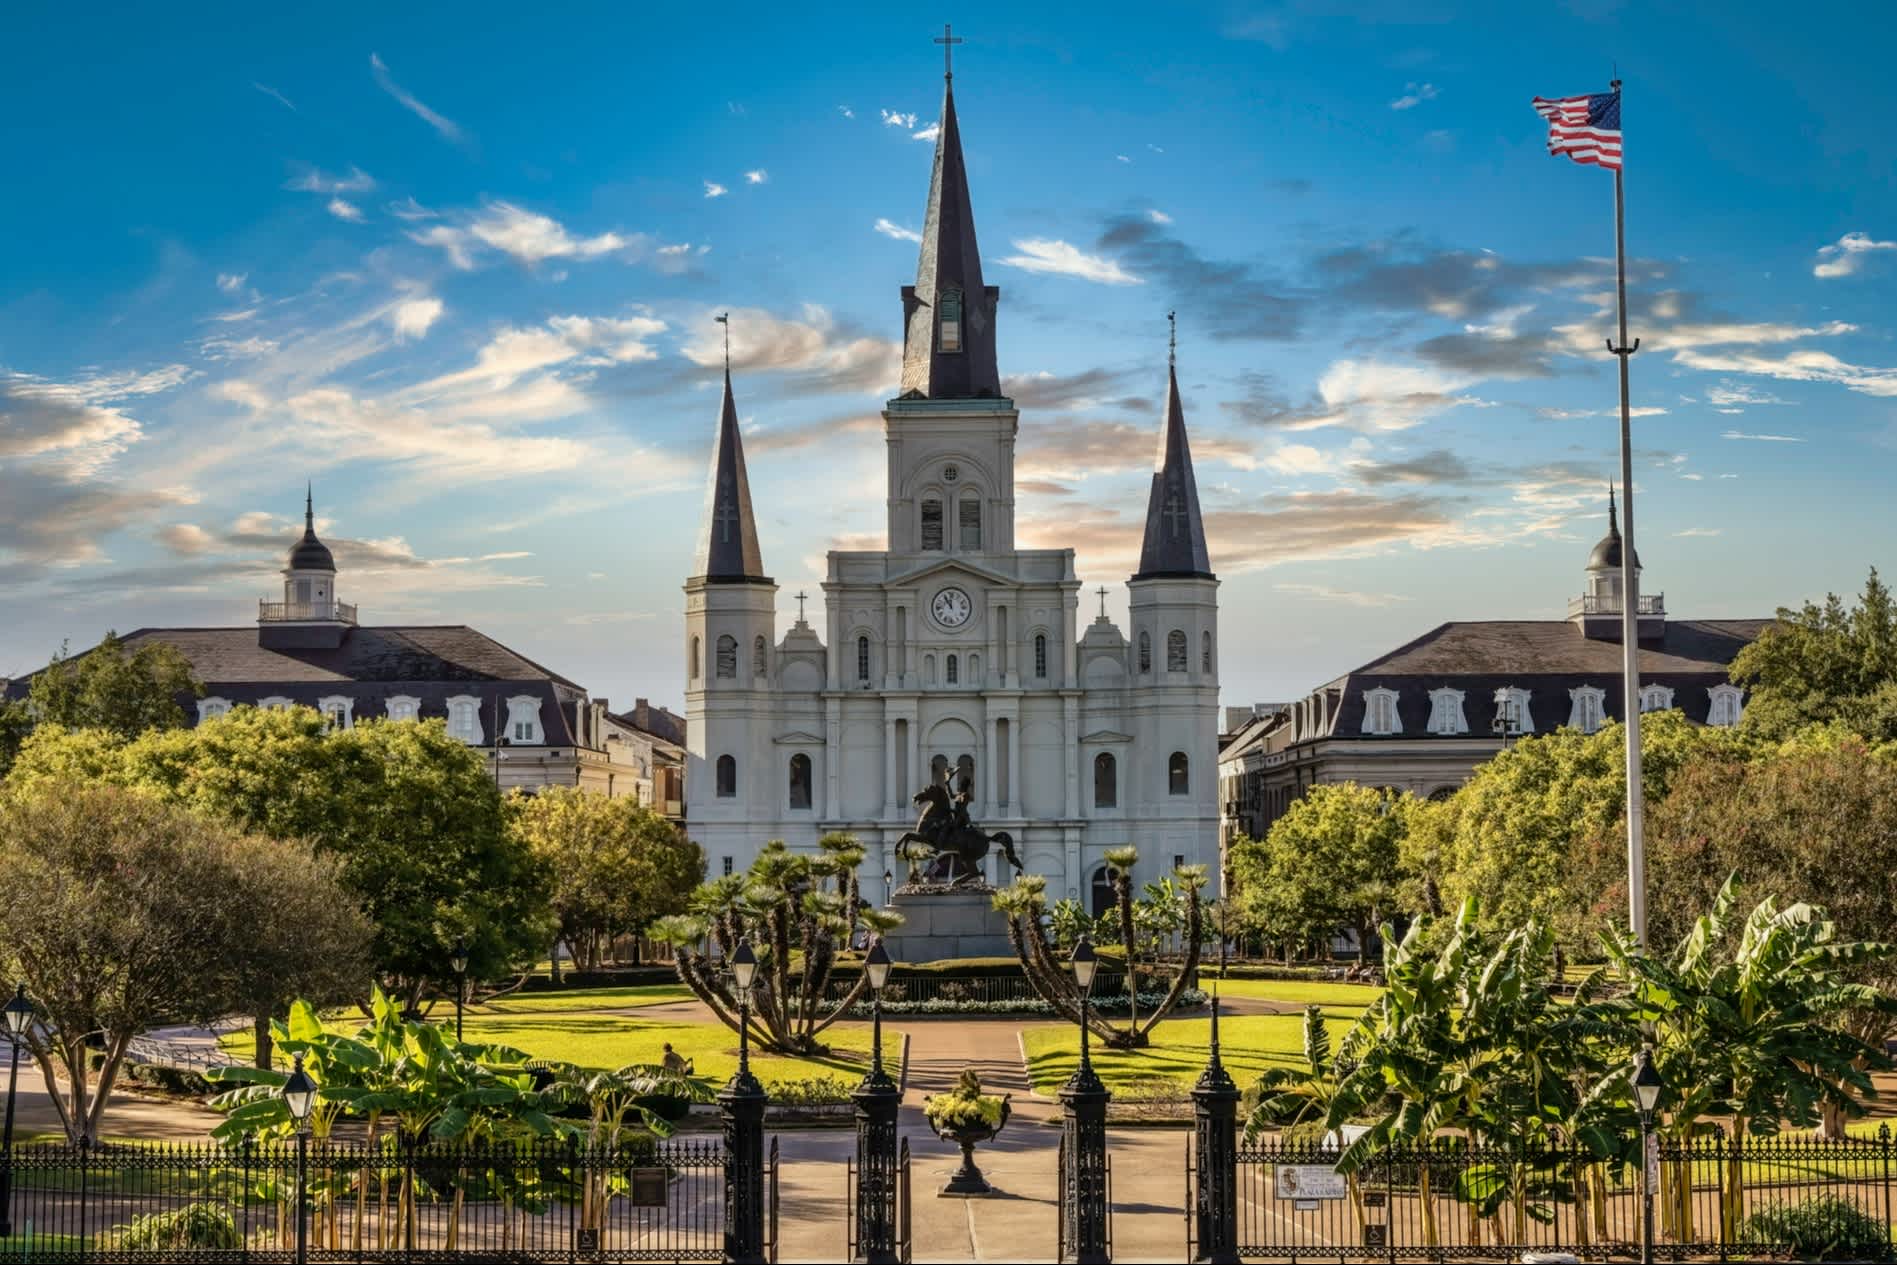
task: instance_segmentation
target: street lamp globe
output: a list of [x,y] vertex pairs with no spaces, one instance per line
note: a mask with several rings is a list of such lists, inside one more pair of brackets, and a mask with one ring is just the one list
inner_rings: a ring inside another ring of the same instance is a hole
[[16,1039],[24,1035],[34,1015],[34,1007],[27,997],[25,985],[20,983],[15,994],[0,1011],[0,1015],[4,1015],[5,1024],[9,1035]]
[[888,980],[893,965],[880,937],[872,944],[865,959],[865,971],[868,977],[869,987],[874,991],[880,993]]
[[453,971],[456,975],[466,974],[469,962],[469,953],[465,938],[457,938],[451,950],[450,960]]
[[748,939],[741,941],[732,956],[730,965],[736,989],[741,996],[748,996],[753,986],[758,965],[756,957]]
[[1631,1082],[1639,1109],[1643,1116],[1652,1116],[1665,1085],[1653,1064],[1649,1050],[1643,1049],[1636,1055],[1634,1071]]
[[304,1069],[303,1056],[299,1053],[295,1057],[292,1073],[283,1086],[282,1095],[287,1109],[293,1121],[300,1128],[307,1122],[319,1088]]
[[1072,952],[1070,963],[1076,983],[1083,994],[1089,993],[1093,984],[1098,967],[1097,957],[1088,937],[1083,933]]

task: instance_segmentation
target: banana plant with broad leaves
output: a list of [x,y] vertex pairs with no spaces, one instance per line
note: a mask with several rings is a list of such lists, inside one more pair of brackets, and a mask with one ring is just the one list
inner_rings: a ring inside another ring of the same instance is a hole
[[[1700,917],[1670,956],[1643,952],[1632,939],[1610,938],[1605,947],[1626,991],[1619,1004],[1623,1024],[1653,1031],[1655,1067],[1667,1089],[1662,1102],[1662,1132],[1682,1142],[1730,1127],[1735,1139],[1815,1126],[1828,1108],[1847,1117],[1862,1116],[1875,1092],[1871,1073],[1891,1069],[1891,1059],[1850,1030],[1852,1013],[1897,1013],[1897,1002],[1861,979],[1865,968],[1893,955],[1889,944],[1841,940],[1821,909],[1799,902],[1780,910],[1770,898],[1759,902],[1740,924],[1734,918],[1740,888],[1735,876],[1726,880],[1710,912]],[[1683,1240],[1694,1234],[1690,1181],[1671,1164],[1663,1174],[1662,1206],[1668,1231]],[[1746,1164],[1725,1164],[1721,1211],[1725,1241],[1733,1241],[1744,1210]]]

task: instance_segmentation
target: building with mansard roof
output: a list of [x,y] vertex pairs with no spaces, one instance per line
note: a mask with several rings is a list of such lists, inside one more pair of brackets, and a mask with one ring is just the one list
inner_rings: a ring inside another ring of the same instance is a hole
[[865,844],[864,893],[883,896],[885,872],[904,873],[892,847],[918,817],[911,798],[928,783],[967,776],[974,786],[969,816],[988,831],[1008,831],[1029,871],[1047,876],[1052,897],[1088,895],[1103,878],[1103,852],[1133,841],[1155,875],[1176,862],[1217,862],[1218,814],[1215,780],[1219,646],[1217,584],[1209,558],[1176,374],[1170,375],[1138,571],[1129,578],[1131,629],[1082,616],[1074,550],[1016,547],[1014,462],[1019,412],[1000,390],[997,288],[984,281],[951,81],[945,88],[915,282],[901,290],[904,343],[899,394],[885,405],[887,548],[831,552],[816,625],[802,615],[783,633],[776,626],[777,593],[757,533],[730,374],[726,373],[696,567],[685,585],[687,814],[713,874],[744,869],[768,839],[810,848],[827,831],[850,830]]
[[[286,557],[281,600],[261,600],[254,626],[138,629],[121,638],[128,652],[155,641],[172,645],[184,656],[205,691],[201,697],[180,699],[188,718],[200,723],[244,704],[264,708],[309,706],[343,729],[365,719],[443,720],[452,736],[482,750],[502,789],[576,786],[612,796],[635,795],[678,818],[682,810],[680,718],[640,701],[631,712],[616,717],[606,699],[591,699],[584,687],[465,625],[362,626],[356,605],[340,600],[336,559],[314,529],[313,497],[306,497],[305,529]],[[31,677],[9,682],[6,694],[26,697]]]
[[[1223,739],[1220,757],[1222,837],[1259,837],[1312,785],[1348,781],[1435,797],[1448,795],[1509,741],[1567,726],[1589,732],[1625,715],[1622,680],[1622,539],[1610,493],[1607,534],[1593,547],[1585,567],[1583,592],[1568,602],[1568,619],[1448,622],[1287,704],[1265,709]],[[1641,711],[1678,710],[1698,724],[1736,726],[1744,709],[1744,692],[1728,679],[1735,656],[1773,621],[1766,619],[1668,619],[1664,595],[1636,586]]]

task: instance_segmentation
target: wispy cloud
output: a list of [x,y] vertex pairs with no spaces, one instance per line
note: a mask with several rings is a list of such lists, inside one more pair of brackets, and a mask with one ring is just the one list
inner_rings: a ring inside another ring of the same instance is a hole
[[350,223],[363,223],[365,219],[363,212],[354,204],[340,197],[334,197],[326,204],[326,209],[331,216]]
[[275,100],[285,107],[293,112],[299,112],[294,104],[282,93],[275,88],[253,80],[252,86],[255,90]]
[[1720,437],[1729,440],[1756,441],[1782,443],[1803,443],[1808,441],[1801,437],[1763,433],[1749,433],[1736,430],[1725,430]]
[[438,213],[422,205],[411,194],[398,202],[389,203],[385,209],[393,216],[404,221],[413,222],[438,218]]
[[423,296],[401,300],[392,307],[389,314],[390,324],[399,340],[418,339],[424,337],[432,326],[444,314],[445,306],[439,298],[431,296]]
[[376,181],[360,168],[352,165],[347,175],[338,176],[328,174],[321,169],[307,164],[299,164],[295,175],[286,183],[285,188],[290,190],[332,195],[367,192],[376,188]]
[[1692,527],[1673,533],[1674,537],[1689,538],[1706,538],[1720,536],[1723,532],[1722,528]]
[[879,217],[873,226],[876,232],[896,240],[918,243],[922,240],[919,232],[901,226],[886,218]]
[[997,262],[1031,272],[1069,276],[1110,285],[1128,285],[1143,284],[1142,279],[1124,271],[1116,261],[1097,255],[1087,254],[1065,241],[1057,239],[1028,238],[1015,240],[1013,244],[1018,254],[1003,257]]
[[912,133],[912,139],[919,141],[932,142],[938,138],[940,131],[940,123],[932,123]]
[[1148,211],[1148,216],[1152,223],[1159,225],[1167,225],[1173,223],[1173,217],[1165,212],[1157,209],[1153,209]]
[[227,294],[233,294],[241,291],[247,278],[248,274],[240,273],[221,273],[217,276],[216,283],[218,289]]
[[706,179],[703,183],[705,199],[722,197],[728,193],[728,188],[721,184]]
[[1435,85],[1425,82],[1407,84],[1405,94],[1389,102],[1389,108],[1396,111],[1408,110],[1437,97],[1439,93]]
[[840,114],[847,119],[855,119],[855,113],[853,109],[846,105],[840,105],[836,107]]
[[1383,607],[1411,600],[1407,595],[1340,590],[1326,585],[1310,583],[1278,583],[1273,586],[1276,591],[1365,608]]
[[880,111],[882,120],[885,125],[898,127],[907,130],[915,128],[918,116],[912,112],[906,113],[884,109]]
[[1823,279],[1832,279],[1855,275],[1873,252],[1897,251],[1897,241],[1879,241],[1862,232],[1845,233],[1836,243],[1820,247],[1817,253],[1818,260],[1813,269],[1813,276]]
[[446,140],[458,145],[465,144],[466,138],[460,126],[432,109],[398,84],[393,78],[387,66],[377,54],[372,52],[371,57],[372,72],[379,87],[405,108],[424,121]]
[[761,185],[768,182],[768,172],[762,168],[749,170],[744,173],[744,180],[751,185]]
[[455,267],[465,270],[473,267],[476,252],[489,249],[505,254],[523,265],[534,266],[550,259],[591,259],[643,247],[644,238],[610,231],[590,236],[576,235],[552,217],[503,201],[491,201],[459,226],[439,225],[408,233],[412,241],[444,250]]

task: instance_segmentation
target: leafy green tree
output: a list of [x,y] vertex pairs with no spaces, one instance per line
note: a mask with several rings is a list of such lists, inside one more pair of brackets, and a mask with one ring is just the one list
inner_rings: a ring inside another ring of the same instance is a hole
[[[1592,945],[1603,931],[1621,919],[1626,905],[1622,836],[1625,798],[1624,728],[1612,722],[1591,735],[1567,728],[1519,741],[1477,769],[1471,780],[1444,804],[1420,811],[1413,823],[1414,844],[1406,849],[1402,866],[1415,878],[1405,889],[1413,897],[1432,888],[1441,907],[1454,910],[1473,897],[1486,927],[1511,927],[1533,920],[1548,924],[1564,943]],[[1694,725],[1675,711],[1642,717],[1643,784],[1649,805],[1662,801],[1676,772],[1695,755],[1717,752],[1743,756],[1754,746],[1734,731]]]
[[751,1032],[765,1050],[803,1055],[827,1053],[818,1036],[861,998],[868,984],[865,973],[837,1000],[826,999],[839,953],[859,928],[878,934],[901,924],[901,915],[865,906],[856,876],[865,854],[852,834],[832,833],[819,840],[816,856],[791,851],[782,841],[770,840],[744,875],[727,876],[701,887],[693,896],[691,913],[660,918],[650,934],[672,947],[679,977],[722,1023],[738,1031],[740,1007],[724,967],[741,942],[750,941],[759,963],[750,1006]]
[[630,798],[611,799],[574,788],[549,788],[533,796],[511,794],[504,802],[509,833],[540,862],[550,877],[552,909],[560,937],[572,946],[583,969],[600,969],[603,946],[618,934],[643,931],[656,917],[683,912],[690,894],[704,879],[703,852],[665,817]]
[[39,1009],[39,1023],[26,1044],[43,1072],[63,1128],[70,1139],[95,1138],[131,1039],[161,1023],[206,1023],[253,1004],[261,992],[307,984],[332,993],[365,961],[366,927],[345,915],[352,902],[329,865],[304,846],[250,838],[230,827],[122,787],[47,782],[0,796],[0,951]]
[[32,715],[25,700],[8,700],[0,697],[0,780],[11,769],[20,748],[33,728]]
[[64,647],[31,682],[28,707],[37,722],[71,729],[100,728],[129,739],[149,730],[181,728],[187,719],[178,699],[200,697],[204,690],[181,651],[168,643],[152,640],[129,654],[116,632],[108,632],[100,644],[82,655],[70,658]]
[[341,880],[373,924],[372,966],[386,986],[410,1008],[451,977],[447,954],[457,938],[466,937],[474,979],[520,970],[551,939],[544,869],[503,826],[500,797],[479,753],[447,735],[442,722],[367,722],[333,731],[312,708],[265,711],[244,707],[189,730],[152,731],[128,741],[102,730],[65,731],[42,728],[27,741],[7,785],[29,786],[47,779],[95,779],[139,788],[239,828],[283,840],[304,840],[340,863]]
[[1784,739],[1807,724],[1840,722],[1875,742],[1897,741],[1897,604],[1873,567],[1855,604],[1847,608],[1838,596],[1829,594],[1823,606],[1809,602],[1799,609],[1780,608],[1777,622],[1737,655],[1730,678],[1750,691],[1741,724],[1747,731],[1769,739]]
[[1264,841],[1241,844],[1233,860],[1241,885],[1237,907],[1241,928],[1270,940],[1303,945],[1325,941],[1341,927],[1354,931],[1368,954],[1377,926],[1393,911],[1400,846],[1413,797],[1347,783],[1314,786],[1277,820]]

